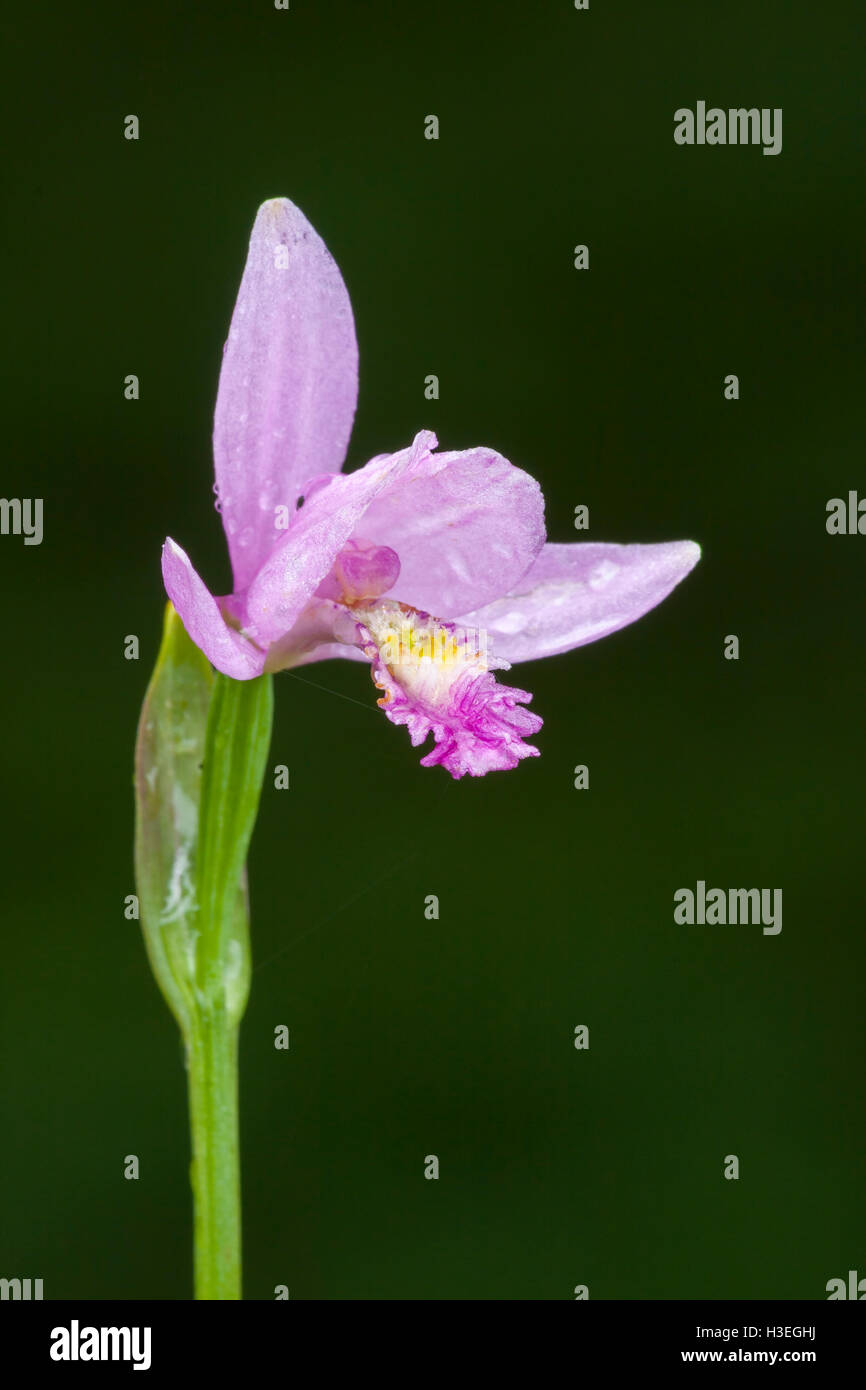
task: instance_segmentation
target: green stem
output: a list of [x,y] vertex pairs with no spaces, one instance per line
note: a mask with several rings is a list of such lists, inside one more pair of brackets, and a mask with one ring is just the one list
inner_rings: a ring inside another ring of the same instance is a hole
[[193,1151],[192,1179],[195,1213],[195,1299],[239,1299],[241,1295],[241,1231],[237,1045],[239,1024],[247,1002],[250,968],[249,921],[244,864],[257,813],[270,738],[273,699],[271,675],[244,683],[216,674],[209,707],[200,793],[196,883],[199,930],[194,988],[195,1002],[187,1029],[190,1108]]
[[237,1027],[223,1012],[197,1016],[190,1029],[187,1051],[188,1078],[193,1161],[191,1175],[194,1198],[195,1298],[199,1300],[237,1300],[241,1298],[241,1205],[238,1108]]
[[272,676],[240,682],[211,671],[210,665],[189,637],[171,604],[166,609],[162,645],[141,712],[136,749],[136,874],[145,942],[155,977],[180,1026],[186,1045],[193,1161],[195,1298],[237,1301],[241,1296],[241,1215],[237,1061],[238,1029],[248,998],[250,974],[250,927],[245,864],[262,791],[270,738],[273,703]]

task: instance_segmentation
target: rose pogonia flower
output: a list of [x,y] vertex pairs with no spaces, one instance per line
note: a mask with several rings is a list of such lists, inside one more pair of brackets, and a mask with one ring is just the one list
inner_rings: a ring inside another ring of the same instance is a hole
[[190,636],[219,671],[240,680],[338,655],[368,661],[387,718],[407,727],[414,747],[433,734],[434,745],[421,764],[443,764],[455,778],[512,768],[539,749],[523,741],[540,729],[542,720],[525,708],[531,694],[499,683],[492,672],[592,642],[631,623],[663,600],[696,563],[701,551],[692,541],[655,544],[546,543],[542,493],[535,479],[488,447],[438,453],[436,436],[421,430],[407,449],[375,458],[352,474],[341,474],[357,399],[357,347],[350,301],[336,262],[301,212],[286,199],[273,199],[260,207],[222,361],[214,424],[215,489],[233,565],[233,594],[214,598],[175,541],[167,540],[161,557],[165,587]]

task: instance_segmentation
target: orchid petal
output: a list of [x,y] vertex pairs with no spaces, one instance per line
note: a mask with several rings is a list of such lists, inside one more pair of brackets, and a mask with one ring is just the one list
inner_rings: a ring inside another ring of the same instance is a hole
[[691,570],[700,557],[700,546],[688,541],[666,543],[621,545],[600,543],[547,544],[532,567],[510,594],[460,617],[459,622],[487,630],[494,652],[511,663],[554,655],[605,637],[636,620],[662,601]]
[[363,516],[363,534],[366,540],[391,547],[399,556],[400,576],[392,591],[395,598],[443,618],[453,618],[507,593],[523,576],[545,544],[544,501],[538,482],[490,448],[476,448],[437,454],[435,472],[408,474],[378,495]]
[[282,534],[275,530],[276,507],[293,509],[304,482],[313,475],[340,470],[345,454],[357,401],[357,347],[350,301],[338,267],[323,242],[298,208],[286,199],[274,199],[261,205],[252,231],[248,255],[223,357],[214,422],[215,481],[233,567],[235,591],[246,589]]
[[217,602],[194,569],[186,553],[170,537],[164,545],[162,555],[162,570],[165,588],[191,639],[205,654],[214,666],[224,674],[239,680],[246,680],[262,674],[266,655],[226,624]]
[[402,477],[419,475],[438,468],[440,456],[431,453],[437,439],[430,431],[421,431],[408,449],[376,459],[350,475],[336,475],[328,485],[317,490],[294,516],[285,535],[255,578],[246,597],[246,625],[261,646],[276,642],[289,631],[330,569],[345,545],[362,524],[365,513],[379,494],[395,486]]

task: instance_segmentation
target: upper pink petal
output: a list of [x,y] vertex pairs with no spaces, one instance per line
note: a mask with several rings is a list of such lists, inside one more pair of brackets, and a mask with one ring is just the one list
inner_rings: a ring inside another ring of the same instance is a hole
[[264,668],[265,654],[226,624],[217,602],[192,566],[187,554],[169,537],[164,545],[162,555],[162,571],[166,590],[190,637],[219,671],[238,680],[250,679],[261,674]]
[[357,347],[350,301],[338,267],[323,242],[298,208],[285,198],[265,202],[258,211],[222,363],[214,424],[214,450],[216,485],[233,567],[235,591],[245,590],[283,532],[275,531],[276,507],[293,508],[302,486],[312,475],[339,471],[345,456],[357,400]]
[[394,598],[447,619],[490,602],[515,586],[533,562],[544,544],[544,499],[537,481],[493,450],[481,447],[436,454],[435,469],[406,473],[372,501],[363,515],[363,535],[366,540],[392,548],[399,557],[401,575],[391,591]]
[[690,540],[670,543],[621,545],[600,543],[548,544],[517,586],[506,596],[460,617],[460,622],[487,630],[494,655],[513,663],[557,654],[602,638],[635,621],[663,600],[694,566],[701,555],[700,547]]

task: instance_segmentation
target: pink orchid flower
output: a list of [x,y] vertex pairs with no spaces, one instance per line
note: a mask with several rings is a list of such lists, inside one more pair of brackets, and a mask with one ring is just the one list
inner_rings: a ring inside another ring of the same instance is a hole
[[543,722],[525,707],[531,694],[498,683],[493,673],[518,662],[554,655],[611,634],[654,608],[694,566],[701,552],[692,541],[657,544],[545,543],[543,495],[535,479],[488,447],[438,453],[436,436],[421,430],[406,450],[376,457],[352,474],[341,474],[357,400],[357,347],[350,301],[338,267],[318,235],[291,201],[274,198],[260,207],[222,361],[214,424],[215,486],[233,568],[234,592],[221,598],[212,596],[181,547],[168,538],[161,557],[165,587],[190,636],[219,671],[240,680],[334,656],[366,660],[382,696],[378,702],[391,722],[406,725],[415,747],[432,733],[436,746],[421,760],[424,767],[441,763],[456,778],[512,768],[539,749],[524,742]]

